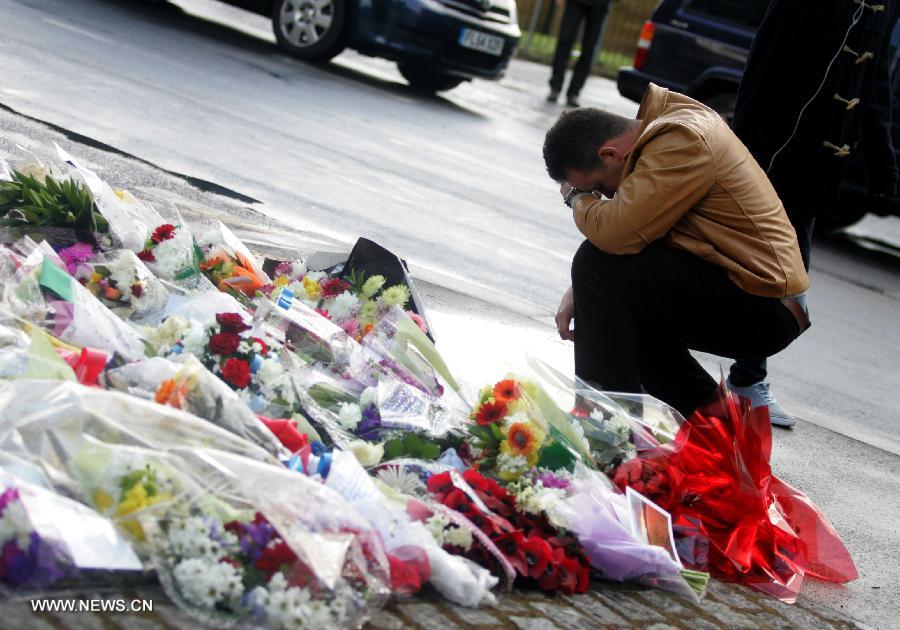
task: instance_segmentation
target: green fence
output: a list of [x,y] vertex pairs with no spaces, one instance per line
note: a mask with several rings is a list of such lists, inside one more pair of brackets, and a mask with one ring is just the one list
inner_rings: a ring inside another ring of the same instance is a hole
[[[645,21],[649,19],[660,0],[614,0],[607,15],[602,38],[602,42],[594,72],[613,77],[620,67],[630,65],[634,56],[642,27]],[[523,33],[518,54],[523,58],[550,64],[556,44],[556,38],[563,11],[563,5],[559,5],[553,0],[517,0],[520,26]],[[574,58],[582,53],[577,44],[572,54]]]

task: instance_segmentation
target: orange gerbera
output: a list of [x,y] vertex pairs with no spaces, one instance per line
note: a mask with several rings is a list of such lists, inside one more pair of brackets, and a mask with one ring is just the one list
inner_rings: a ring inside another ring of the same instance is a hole
[[515,423],[509,429],[507,436],[507,444],[509,449],[512,453],[526,457],[535,452],[539,445],[539,440],[528,423]]
[[494,398],[497,402],[504,403],[508,403],[519,399],[521,395],[521,392],[517,381],[513,379],[507,379],[497,383],[493,389]]
[[475,419],[478,425],[485,426],[500,422],[507,415],[507,407],[505,403],[489,401],[482,404],[476,412]]

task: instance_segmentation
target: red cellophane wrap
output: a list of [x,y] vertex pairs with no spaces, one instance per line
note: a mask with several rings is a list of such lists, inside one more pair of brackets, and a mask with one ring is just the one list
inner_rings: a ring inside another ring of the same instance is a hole
[[98,386],[98,378],[105,368],[107,361],[107,354],[103,351],[92,348],[84,347],[80,353],[62,348],[56,348],[57,353],[74,371],[77,379],[82,384],[90,386]]
[[770,464],[772,437],[768,410],[764,407],[751,410],[748,400],[740,400],[721,386],[719,400],[698,410],[684,422],[673,442],[645,451],[616,469],[614,481],[621,487],[630,485],[671,513],[680,557],[688,567],[709,571],[721,579],[739,582],[791,604],[795,602],[805,574],[840,583],[859,577],[852,558],[826,517],[804,494],[772,475]]
[[290,452],[295,453],[308,445],[308,436],[298,430],[296,425],[292,420],[286,419],[273,419],[262,416],[258,416],[259,420],[263,422],[266,426],[281,442]]

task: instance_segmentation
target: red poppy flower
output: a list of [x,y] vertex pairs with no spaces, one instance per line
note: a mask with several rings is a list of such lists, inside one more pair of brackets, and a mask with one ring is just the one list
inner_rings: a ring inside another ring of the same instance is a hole
[[158,245],[164,241],[174,238],[176,227],[171,224],[162,224],[156,228],[151,236],[152,242]]
[[582,567],[578,559],[568,556],[563,549],[562,559],[558,565],[560,572],[560,580],[557,589],[561,592],[567,594],[573,594],[575,593]]
[[286,567],[290,567],[298,558],[285,542],[281,541],[274,545],[270,545],[264,548],[261,554],[254,564],[255,568],[266,573],[268,579],[277,571],[281,570]]
[[588,590],[590,582],[590,567],[584,562],[580,563],[580,569],[576,589],[576,593],[584,593]]
[[465,493],[458,489],[453,489],[446,497],[443,502],[445,506],[458,512],[466,516],[469,516],[478,512],[477,508],[473,505],[471,500]]
[[499,403],[506,403],[517,400],[521,397],[521,391],[516,380],[512,379],[507,379],[497,383],[494,388],[493,392],[495,401]]
[[328,278],[320,283],[322,291],[322,296],[325,298],[333,298],[345,292],[350,289],[350,285],[339,278]]
[[251,375],[249,365],[246,361],[235,358],[228,358],[222,367],[222,375],[225,381],[233,387],[237,389],[241,389],[247,386],[251,379]]
[[525,538],[521,531],[516,530],[492,540],[514,568],[519,575],[526,576],[529,574],[529,568],[527,564],[523,547],[525,542]]
[[475,491],[485,491],[488,486],[488,479],[476,470],[469,468],[462,473],[463,478]]
[[525,561],[527,568],[526,575],[534,579],[539,579],[545,572],[548,564],[552,561],[553,553],[553,549],[547,541],[538,537],[531,537],[525,541],[521,547],[525,557]]
[[435,495],[435,499],[442,503],[445,495],[454,487],[452,481],[450,471],[433,475],[428,479],[427,486],[429,493]]
[[505,403],[486,402],[481,405],[476,413],[476,421],[479,426],[487,426],[494,423],[500,422],[507,414],[507,407]]
[[221,332],[211,336],[208,343],[210,351],[213,353],[225,356],[233,354],[236,352],[241,341],[239,335],[229,332]]
[[220,313],[216,315],[216,322],[220,325],[222,332],[230,332],[236,334],[250,329],[251,327],[245,323],[243,317],[237,313]]
[[150,249],[144,249],[136,254],[139,259],[146,262],[157,262],[153,253]]

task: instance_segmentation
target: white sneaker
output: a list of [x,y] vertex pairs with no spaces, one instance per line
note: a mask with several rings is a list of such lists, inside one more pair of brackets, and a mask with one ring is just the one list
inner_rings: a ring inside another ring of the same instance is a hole
[[750,400],[752,408],[764,406],[768,407],[771,423],[774,426],[786,428],[793,427],[796,423],[796,419],[791,415],[783,410],[780,406],[772,393],[770,384],[765,381],[761,381],[752,385],[743,387],[733,385],[730,381],[730,379],[726,379],[726,385],[729,390],[740,396]]

